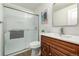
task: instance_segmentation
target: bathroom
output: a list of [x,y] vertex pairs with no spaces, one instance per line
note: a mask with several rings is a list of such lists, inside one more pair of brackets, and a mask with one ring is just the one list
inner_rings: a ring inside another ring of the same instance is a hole
[[0,55],[3,56],[78,56],[79,54],[79,47],[78,43],[79,45],[78,38],[79,40],[78,34],[79,36],[79,31],[78,16],[77,18],[79,11],[78,13],[79,5],[78,3],[0,3],[0,28],[1,26],[0,31],[1,32],[0,39],[1,39],[0,42]]

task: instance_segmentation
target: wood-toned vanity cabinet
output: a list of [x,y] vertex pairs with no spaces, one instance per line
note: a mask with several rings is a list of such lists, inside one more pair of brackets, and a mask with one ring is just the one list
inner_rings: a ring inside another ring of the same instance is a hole
[[[43,40],[41,44],[41,52],[44,52],[40,54],[44,56],[49,56],[49,52],[50,54],[49,49],[50,47],[48,42],[45,40]],[[42,37],[42,39],[45,39],[47,37]],[[43,42],[44,41],[46,42]]]
[[58,39],[45,36],[42,35],[41,38],[41,55],[44,56],[75,56],[79,55],[79,45],[68,42],[64,41]]

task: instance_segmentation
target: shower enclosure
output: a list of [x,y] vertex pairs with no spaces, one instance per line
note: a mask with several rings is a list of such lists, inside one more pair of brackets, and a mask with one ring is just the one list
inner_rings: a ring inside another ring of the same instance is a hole
[[31,43],[33,41],[37,41],[39,36],[38,33],[38,15],[33,14],[26,12],[16,9],[10,7],[4,6],[3,11],[4,9],[4,55],[9,55],[16,52],[29,48],[29,43]]

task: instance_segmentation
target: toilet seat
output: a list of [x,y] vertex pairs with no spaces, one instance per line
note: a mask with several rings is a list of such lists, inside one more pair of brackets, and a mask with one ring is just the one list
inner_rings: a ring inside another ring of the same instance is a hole
[[40,46],[40,41],[34,41],[30,43],[30,48],[33,49],[41,47]]

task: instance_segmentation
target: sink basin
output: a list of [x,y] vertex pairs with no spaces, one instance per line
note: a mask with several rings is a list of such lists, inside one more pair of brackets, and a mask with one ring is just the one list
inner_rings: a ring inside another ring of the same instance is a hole
[[40,47],[41,43],[40,45],[40,41],[34,41],[30,43],[30,48],[34,49]]
[[69,35],[63,35],[61,36],[62,40],[63,40],[74,43],[79,44],[79,36]]
[[63,35],[60,37],[64,38],[71,39],[79,39],[79,36],[69,35]]
[[74,36],[70,35],[61,35],[62,38],[72,38]]

